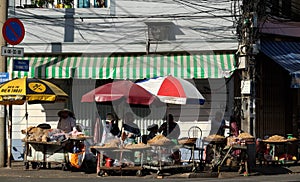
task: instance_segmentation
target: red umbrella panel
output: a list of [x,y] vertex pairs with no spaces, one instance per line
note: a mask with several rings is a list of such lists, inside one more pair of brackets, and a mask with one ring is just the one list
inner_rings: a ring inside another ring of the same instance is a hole
[[167,76],[163,77],[158,77],[145,80],[136,83],[151,93],[159,98],[161,102],[173,104],[198,104],[203,105],[205,101],[205,99],[195,86],[191,83],[183,79],[174,77],[172,76]]
[[131,104],[150,105],[156,98],[156,96],[155,96],[140,86],[131,81],[125,80],[123,81],[118,81],[106,84],[99,87],[87,93],[82,96],[81,102],[104,102],[115,101],[121,99],[126,99],[127,103]]

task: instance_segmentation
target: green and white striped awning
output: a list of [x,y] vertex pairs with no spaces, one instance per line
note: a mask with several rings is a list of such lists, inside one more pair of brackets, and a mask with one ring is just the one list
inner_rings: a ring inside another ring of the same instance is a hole
[[[223,53],[221,54],[203,54],[189,55],[181,54],[162,56],[164,55],[150,55],[138,56],[134,55],[106,56],[53,56],[49,57],[45,56],[13,58],[16,59],[29,60],[29,72],[17,71],[12,71],[12,78],[27,76],[30,78],[39,78],[43,79],[56,78],[63,79],[67,78],[84,79],[139,79],[170,75],[184,79],[199,78],[218,78],[229,77],[235,68],[235,61],[234,54],[230,53]],[[11,62],[10,58],[7,64],[11,66]],[[12,70],[9,67],[8,70]]]

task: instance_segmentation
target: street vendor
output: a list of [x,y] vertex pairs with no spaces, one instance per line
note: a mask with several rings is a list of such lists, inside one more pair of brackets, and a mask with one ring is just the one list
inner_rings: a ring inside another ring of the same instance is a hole
[[134,118],[133,113],[129,112],[127,112],[123,120],[123,124],[121,138],[125,145],[128,144],[132,144],[137,143],[137,137],[141,136],[141,133],[139,128],[137,124],[134,123]]
[[166,119],[166,122],[163,123],[158,130],[159,133],[163,132],[162,133],[163,135],[168,138],[171,139],[177,140],[180,135],[180,130],[179,126],[174,120],[174,118],[172,114],[169,114]]
[[[220,111],[216,111],[216,112],[214,116],[211,121],[211,129],[209,135],[210,136],[219,135],[224,137],[225,135],[225,129],[230,127],[226,125],[225,119],[223,117],[223,113]],[[211,143],[207,145],[205,149],[205,159],[206,163],[211,163],[213,160],[215,156],[215,152],[213,149],[213,143],[212,145]]]
[[[158,131],[159,133],[162,132],[162,136],[163,135],[171,140],[176,144],[178,144],[178,139],[180,135],[180,128],[178,124],[176,123],[172,114],[168,114],[165,122],[159,127]],[[175,150],[170,157],[174,159],[175,163],[176,164],[180,164],[180,158],[181,160],[180,152],[179,150]]]
[[57,113],[59,117],[58,126],[57,124],[57,129],[60,129],[66,133],[68,133],[72,131],[74,130],[72,129],[76,129],[76,123],[75,114],[71,111],[68,109],[65,109],[61,110]]
[[236,116],[231,116],[230,119],[230,127],[229,125],[230,131],[230,135],[237,137],[238,137],[239,133],[239,128],[237,123],[237,119]]
[[118,126],[118,121],[113,113],[107,113],[106,115],[106,119],[107,120],[103,121],[103,132],[101,142],[103,144],[108,143],[112,140],[117,138],[120,134],[120,130]]
[[149,134],[147,136],[146,141],[150,140],[156,136],[158,132],[158,125],[157,124],[153,124],[147,127],[147,131],[149,131]]
[[223,113],[219,111],[218,110],[215,114],[215,117],[212,119],[211,124],[211,128],[210,135],[215,134],[222,136],[225,136],[225,129],[227,128],[231,129],[232,133],[234,129],[227,125],[226,124],[225,119],[223,119]]

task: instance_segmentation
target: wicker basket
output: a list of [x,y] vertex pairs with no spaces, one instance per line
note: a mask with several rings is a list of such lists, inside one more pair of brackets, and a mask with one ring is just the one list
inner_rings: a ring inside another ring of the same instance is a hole
[[182,138],[178,140],[178,143],[182,145],[192,145],[196,143],[197,138]]

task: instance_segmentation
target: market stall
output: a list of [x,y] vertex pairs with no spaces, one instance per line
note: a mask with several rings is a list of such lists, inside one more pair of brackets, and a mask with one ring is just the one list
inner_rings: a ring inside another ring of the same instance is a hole
[[62,165],[62,169],[67,169],[68,158],[66,156],[67,154],[66,147],[64,146],[68,145],[68,141],[58,142],[46,142],[28,141],[24,141],[25,145],[24,161],[24,165],[25,169],[29,169],[29,166],[31,162],[32,168],[33,169],[46,168],[47,164],[49,169],[51,167],[51,163],[59,163]]
[[225,137],[218,135],[217,135],[213,134],[215,135],[210,135],[204,138],[204,142],[208,143],[206,147],[206,155],[205,162],[208,166],[209,164],[211,165],[211,169],[212,171],[216,169],[220,164],[222,160],[222,157],[224,154],[223,148],[226,146],[226,142]]
[[190,163],[176,163],[175,160],[176,156],[174,156],[179,150],[180,148],[184,147],[184,143],[185,145],[187,141],[182,143],[183,144],[178,144],[175,142],[162,135],[156,135],[155,137],[148,141],[148,145],[150,145],[151,149],[148,153],[146,162],[143,166],[144,168],[150,171],[154,171],[159,175],[160,175],[165,172],[172,173],[180,173],[186,171],[193,171],[193,170],[195,166],[194,160],[192,158]]
[[97,158],[97,175],[102,176],[111,175],[115,173],[122,173],[126,171],[136,172],[136,176],[142,176],[144,173],[144,162],[146,159],[146,153],[150,146],[140,143],[136,144],[120,145],[120,143],[112,141],[113,142],[102,145],[89,146],[92,152],[96,154]]
[[206,153],[206,162],[211,164],[211,170],[220,172],[221,168],[226,166],[232,169],[235,167],[238,168],[238,173],[244,172],[248,174],[249,170],[249,166],[248,162],[251,155],[249,151],[249,146],[253,144],[256,139],[248,133],[242,133],[235,137],[228,137],[226,138],[222,136],[218,135],[210,135],[203,139],[209,143]]
[[26,136],[23,140],[25,145],[24,160],[24,169],[27,170],[31,164],[32,169],[51,168],[51,163],[60,164],[63,170],[67,170],[73,168],[80,168],[85,156],[85,148],[84,141],[89,137],[82,134],[74,135],[66,134],[57,129],[44,129],[37,127],[29,127],[25,132]]
[[28,125],[28,119],[27,104],[47,103],[62,102],[66,102],[68,98],[67,94],[57,86],[52,83],[45,80],[33,78],[28,78],[26,77],[13,79],[3,83],[0,86],[1,89],[0,94],[0,105],[9,105],[9,111],[8,116],[9,118],[7,123],[10,130],[8,130],[8,145],[7,143],[8,151],[8,156],[7,154],[8,162],[8,166],[11,167],[11,151],[12,135],[11,131],[12,123],[12,105],[20,105],[25,104],[25,110],[26,128]]
[[289,149],[293,146],[298,146],[298,139],[294,137],[285,138],[285,137],[278,135],[274,135],[263,141],[264,142],[266,146],[266,150],[264,156],[265,162],[267,163],[272,162],[270,163],[285,164],[290,162],[294,163],[297,163],[297,152],[290,150]]

